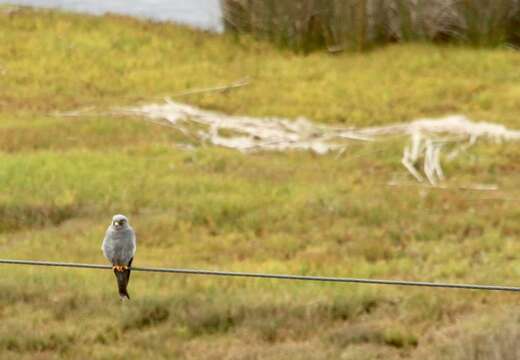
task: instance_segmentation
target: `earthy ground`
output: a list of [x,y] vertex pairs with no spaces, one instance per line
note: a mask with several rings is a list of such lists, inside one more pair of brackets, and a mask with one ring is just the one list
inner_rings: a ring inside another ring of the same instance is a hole
[[[54,113],[91,107],[100,113],[115,106],[161,101],[162,97],[189,89],[229,83],[247,76],[253,80],[249,86],[223,94],[209,93],[185,97],[181,101],[234,114],[296,116],[303,115],[320,121],[360,127],[458,113],[520,129],[520,55],[513,50],[436,47],[424,44],[390,46],[362,54],[299,56],[246,37],[218,36],[168,24],[155,24],[117,16],[94,17],[0,7],[0,258],[106,263],[99,246],[113,213],[126,213],[137,231],[139,244],[135,265],[183,267],[300,274],[520,285],[520,206],[520,143],[480,142],[466,154],[445,165],[448,190],[418,186],[388,187],[388,180],[414,184],[399,162],[404,139],[396,138],[376,144],[354,143],[339,158],[335,154],[319,157],[306,152],[243,154],[198,144],[178,131],[130,117],[93,116],[61,117]],[[344,359],[405,358],[516,359],[520,353],[519,295],[508,293],[231,279],[142,273],[133,273],[129,289],[133,299],[121,307],[112,273],[103,271],[0,265],[0,358],[5,359],[97,358],[101,359],[162,358],[197,359]],[[456,184],[497,183],[498,192],[458,191]],[[175,145],[180,142],[196,145],[195,150],[183,150]]]

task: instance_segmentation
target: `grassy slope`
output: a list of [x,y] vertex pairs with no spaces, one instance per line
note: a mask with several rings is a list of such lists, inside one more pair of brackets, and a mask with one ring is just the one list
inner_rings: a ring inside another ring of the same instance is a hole
[[[364,126],[457,112],[519,128],[520,56],[509,50],[479,50],[411,45],[392,46],[361,55],[330,56],[318,53],[303,58],[245,38],[220,37],[171,25],[153,24],[115,16],[101,18],[25,10],[7,14],[0,9],[0,249],[1,257],[93,262],[103,262],[99,246],[110,216],[116,212],[127,213],[139,234],[138,264],[292,273],[516,284],[520,271],[515,254],[519,252],[520,214],[516,201],[484,199],[491,196],[518,198],[520,147],[514,144],[481,144],[446,167],[452,183],[495,182],[503,189],[497,194],[386,187],[388,179],[407,179],[398,161],[402,145],[397,139],[374,146],[356,143],[340,158],[303,153],[246,155],[205,146],[186,152],[173,147],[175,141],[190,141],[173,131],[133,118],[90,117],[64,118],[52,116],[52,112],[95,106],[99,109],[151,100],[194,87],[214,86],[250,75],[253,84],[227,94],[205,94],[184,99],[194,104],[237,114],[298,116],[303,115],[325,122]],[[434,355],[452,337],[462,336],[464,327],[481,328],[497,303],[510,312],[517,300],[514,295],[384,287],[347,286],[171,276],[135,273],[129,290],[135,299],[125,307],[118,306],[113,275],[108,272],[4,267],[0,279],[0,353],[2,358],[72,357],[117,358],[141,358],[145,356],[191,358],[329,358],[341,355],[347,358]]]

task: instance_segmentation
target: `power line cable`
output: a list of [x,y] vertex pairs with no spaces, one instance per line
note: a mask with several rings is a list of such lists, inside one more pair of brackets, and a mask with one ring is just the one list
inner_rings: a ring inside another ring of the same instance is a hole
[[[495,291],[520,292],[520,287],[493,285],[465,284],[460,284],[433,282],[414,281],[392,280],[371,279],[344,277],[308,276],[300,275],[273,274],[263,273],[221,271],[194,269],[170,268],[135,267],[131,266],[132,271],[167,273],[172,273],[193,275],[238,277],[287,280],[309,281],[320,282],[355,283],[379,285],[386,285],[409,286],[438,288],[461,289]],[[0,264],[21,265],[29,265],[55,267],[81,268],[92,269],[110,270],[113,268],[109,265],[105,265],[77,263],[25,260],[0,259]]]

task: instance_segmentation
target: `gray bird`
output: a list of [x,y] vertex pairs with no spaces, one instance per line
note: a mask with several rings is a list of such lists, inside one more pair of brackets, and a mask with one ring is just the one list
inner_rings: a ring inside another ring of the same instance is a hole
[[117,282],[119,294],[121,299],[130,299],[129,295],[127,291],[127,286],[130,278],[131,266],[136,250],[136,237],[134,232],[127,219],[124,215],[119,214],[113,216],[112,222],[106,232],[101,248],[106,258],[112,263]]

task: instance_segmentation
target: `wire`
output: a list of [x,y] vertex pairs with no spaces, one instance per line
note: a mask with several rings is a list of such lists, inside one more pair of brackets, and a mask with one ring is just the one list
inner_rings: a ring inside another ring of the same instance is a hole
[[[479,290],[494,291],[520,292],[520,287],[494,285],[460,284],[432,282],[393,280],[367,279],[361,278],[339,277],[310,276],[296,275],[274,274],[243,272],[218,271],[194,269],[166,268],[137,267],[131,266],[132,271],[185,274],[192,275],[218,276],[274,279],[322,282],[355,283],[381,285],[413,286],[420,287]],[[112,270],[112,266],[105,265],[42,261],[0,259],[0,264],[23,265],[30,265],[54,267],[61,267]]]

